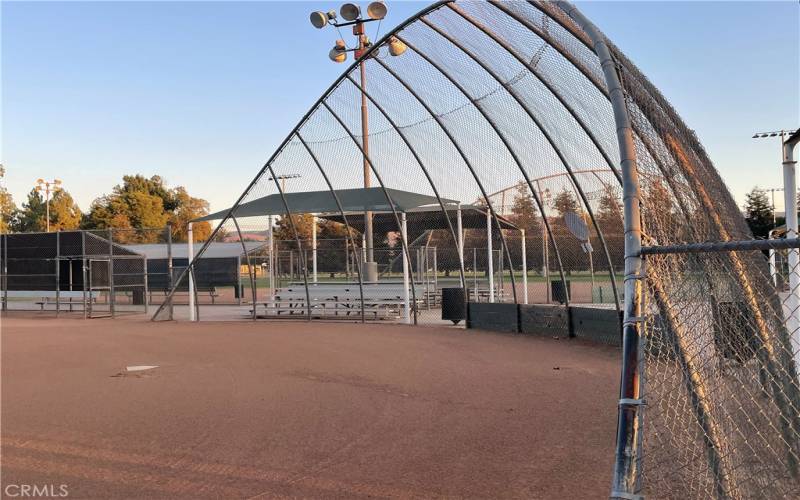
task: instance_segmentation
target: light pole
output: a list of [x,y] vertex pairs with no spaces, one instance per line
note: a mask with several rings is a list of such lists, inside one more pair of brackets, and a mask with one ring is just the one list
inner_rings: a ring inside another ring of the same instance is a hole
[[[368,114],[366,90],[366,58],[361,58],[372,45],[364,30],[364,23],[381,20],[386,16],[387,10],[386,6],[381,0],[369,4],[367,8],[367,18],[362,18],[360,6],[353,3],[346,3],[341,6],[339,14],[346,22],[336,22],[337,16],[334,10],[326,12],[317,11],[310,13],[310,21],[315,28],[321,29],[329,25],[338,29],[342,27],[352,26],[353,35],[357,37],[355,48],[349,48],[343,39],[338,39],[329,53],[329,58],[336,63],[346,62],[348,52],[354,52],[355,59],[360,60],[359,66],[361,94],[360,101],[362,138],[364,187],[369,188],[371,184],[369,157],[369,141]],[[365,257],[362,267],[362,275],[365,282],[376,282],[378,277],[377,264],[374,260],[373,241],[373,220],[371,211],[365,211],[364,222]],[[402,55],[406,49],[405,43],[392,36],[388,42],[389,55],[396,56]],[[378,55],[378,50],[374,50],[369,57],[374,57]]]
[[766,190],[771,192],[771,203],[773,223],[773,226],[776,226],[777,222],[776,215],[775,192],[778,191],[783,191],[783,188],[770,188]]
[[[800,133],[796,130],[792,131],[782,130],[780,131],[756,133],[752,138],[780,137],[781,157],[783,170],[786,230],[785,238],[789,239],[798,238],[797,190],[796,179],[796,160],[794,160],[794,148],[800,141]],[[789,248],[787,257],[789,272],[788,271],[789,292],[785,301],[788,312],[785,325],[795,343],[800,343],[800,252],[795,248]],[[795,366],[800,368],[800,350],[795,355]]]
[[50,198],[50,194],[61,190],[62,181],[58,179],[55,179],[51,181],[46,181],[40,178],[41,179],[37,179],[36,191],[45,193],[46,201],[46,232],[50,232],[49,202]]
[[[779,137],[780,143],[780,150],[781,156],[783,159],[784,151],[784,145],[786,140],[786,136],[790,136],[797,131],[795,130],[777,130],[779,131],[761,132],[756,133],[751,137],[754,139],[762,139],[766,138]],[[789,194],[786,190],[787,188],[786,181],[788,180],[784,178],[784,188],[774,188],[769,190],[772,192],[773,216],[773,225],[776,225],[775,206],[774,195],[776,191],[784,191],[784,196],[787,201]],[[785,212],[788,212],[788,205],[785,205]],[[795,197],[794,188],[790,193]],[[786,219],[788,222],[788,214],[785,214]],[[787,230],[790,228],[787,224]]]

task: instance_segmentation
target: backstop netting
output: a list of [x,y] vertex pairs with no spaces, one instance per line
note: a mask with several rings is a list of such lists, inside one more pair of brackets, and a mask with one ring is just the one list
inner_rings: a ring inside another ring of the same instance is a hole
[[[312,318],[312,294],[320,289],[311,268],[308,223],[286,195],[304,191],[329,191],[335,197],[344,190],[369,186],[383,190],[389,210],[375,217],[371,244],[364,244],[366,214],[339,209],[335,232],[344,271],[361,291],[349,291],[364,315],[364,291],[380,293],[365,281],[357,264],[349,271],[351,257],[380,264],[379,272],[392,279],[403,261],[410,269],[411,305],[414,319],[423,319],[434,245],[440,262],[453,266],[452,252],[461,239],[449,200],[484,209],[491,230],[462,242],[453,286],[471,288],[477,297],[490,281],[489,300],[517,303],[536,300],[552,302],[557,287],[563,304],[600,301],[620,310],[624,253],[621,154],[615,117],[626,114],[631,122],[630,142],[637,161],[638,183],[628,186],[641,201],[643,230],[650,246],[752,238],[737,206],[699,142],[660,93],[615,46],[586,26],[568,3],[528,1],[446,1],[434,3],[387,34],[343,73],[299,122],[222,219],[217,231],[242,233],[242,227],[279,232],[282,241],[271,265],[277,270],[291,266],[292,282],[280,291],[297,304]],[[642,323],[641,391],[648,406],[637,414],[645,434],[622,452],[640,466],[619,494],[631,495],[644,491],[658,498],[750,497],[779,498],[797,491],[797,375],[790,360],[794,350],[783,322],[779,291],[764,280],[760,256],[719,255],[687,258],[675,255],[648,262],[644,288],[648,303]],[[430,238],[407,234],[408,245],[400,237],[405,216],[392,200],[393,189],[432,197],[441,225]],[[613,96],[598,55],[598,41],[609,47],[614,67],[609,69],[622,84],[625,104],[612,106]],[[283,213],[246,217],[236,213],[242,206],[271,195],[281,197]],[[745,361],[729,351],[745,333],[732,316],[748,319],[758,341]],[[571,294],[568,282],[591,270],[592,288]],[[577,242],[571,219],[584,221],[586,236]],[[408,48],[401,56],[390,56],[388,43]],[[362,128],[362,104],[367,110],[369,129]],[[164,319],[164,307],[153,318]]]

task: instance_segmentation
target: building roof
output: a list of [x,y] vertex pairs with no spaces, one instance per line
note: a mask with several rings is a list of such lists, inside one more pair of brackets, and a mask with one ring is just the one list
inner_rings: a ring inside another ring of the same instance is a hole
[[[392,203],[390,204],[383,189],[379,187],[335,190],[336,198],[330,190],[284,193],[286,206],[280,194],[274,194],[253,200],[239,205],[234,214],[237,218],[273,215],[285,215],[287,205],[291,214],[339,214],[340,210],[336,197],[345,212],[392,212],[392,205],[397,212],[405,212],[421,207],[439,205],[436,197],[417,193],[387,188],[386,191]],[[198,221],[223,220],[230,209],[226,209],[194,220]],[[459,203],[455,200],[442,199],[443,204],[454,205]]]
[[[203,258],[235,258],[243,255],[242,246],[242,242],[212,242],[203,254]],[[127,249],[138,253],[144,255],[149,259],[166,259],[168,254],[167,244],[160,244],[138,244],[122,245]],[[172,243],[171,250],[173,258],[188,258],[188,244],[184,243]],[[265,245],[265,242],[243,242],[249,253]],[[193,249],[196,256],[202,245],[202,243],[195,243]]]

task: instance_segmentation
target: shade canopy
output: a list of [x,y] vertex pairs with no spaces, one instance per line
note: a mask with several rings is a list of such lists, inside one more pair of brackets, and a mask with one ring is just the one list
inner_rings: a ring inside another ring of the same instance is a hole
[[[448,217],[455,230],[457,217],[457,207],[446,205],[447,213],[447,218],[439,205],[436,206],[419,207],[407,211],[407,221],[410,234],[426,230],[443,229],[450,229],[447,220]],[[472,205],[461,205],[462,229],[486,229],[486,208]],[[394,228],[396,224],[392,213],[381,213],[373,215],[373,223],[375,227]],[[518,230],[517,226],[504,216],[497,214],[497,222],[494,227],[499,223],[502,229]],[[348,217],[348,224],[359,232],[363,232],[364,221],[363,217]],[[323,217],[328,220],[343,223],[343,218],[338,214],[331,214]]]
[[[278,193],[253,200],[238,206],[233,214],[237,218],[271,215],[286,215],[286,205],[292,214],[331,214],[340,213],[340,208],[336,201],[337,196],[344,212],[392,212],[392,205],[397,212],[406,212],[416,208],[434,205],[438,206],[439,202],[436,197],[417,193],[387,188],[373,187],[335,190],[336,198],[330,190],[286,193],[282,196]],[[194,222],[224,219],[231,209],[225,209],[194,220]],[[457,205],[457,200],[441,199],[446,205]],[[287,201],[285,206],[283,196]]]

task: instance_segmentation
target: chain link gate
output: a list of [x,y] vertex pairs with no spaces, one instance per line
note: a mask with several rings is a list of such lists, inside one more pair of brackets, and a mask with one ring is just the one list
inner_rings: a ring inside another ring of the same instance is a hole
[[114,305],[112,274],[112,259],[87,259],[88,286],[86,292],[86,315],[90,318],[110,317],[114,315]]
[[[640,398],[645,404],[636,409],[643,434],[630,445],[639,469],[636,489],[645,496],[676,498],[792,498],[800,489],[800,389],[797,366],[799,359],[797,290],[776,287],[766,250],[799,251],[799,240],[754,240],[643,248],[645,282],[639,300],[642,322],[639,366]],[[788,274],[800,274],[800,269],[787,269]]]

